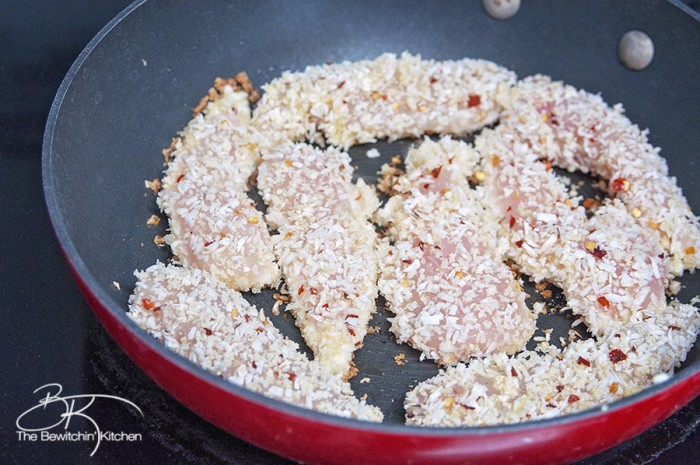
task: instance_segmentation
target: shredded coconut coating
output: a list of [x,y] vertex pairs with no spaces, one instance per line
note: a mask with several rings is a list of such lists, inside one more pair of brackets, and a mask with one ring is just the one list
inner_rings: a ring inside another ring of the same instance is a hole
[[355,398],[349,384],[323,370],[318,362],[308,360],[305,355],[299,352],[297,344],[283,336],[272,324],[262,311],[249,304],[241,295],[205,271],[158,263],[145,270],[135,273],[138,279],[134,293],[130,298],[130,317],[167,347],[206,369],[231,382],[273,398],[318,411],[341,416],[379,422],[383,417],[379,409]]
[[637,223],[618,200],[605,203],[589,221],[584,209],[569,198],[565,187],[552,171],[531,152],[526,144],[513,140],[511,131],[504,126],[496,130],[483,132],[474,143],[484,158],[483,169],[486,175],[483,185],[486,202],[500,219],[501,233],[510,242],[509,255],[537,282],[546,279],[562,288],[572,311],[583,316],[593,334],[602,335],[611,323],[628,321],[641,310],[662,311],[666,307],[665,291],[668,281],[668,260],[656,239]]
[[271,228],[278,228],[286,224],[290,216],[312,214],[316,208],[331,206],[342,215],[348,215],[359,222],[367,220],[378,207],[379,202],[375,192],[360,177],[356,184],[352,184],[352,173],[351,160],[348,154],[333,147],[321,150],[305,143],[292,144],[288,143],[279,146],[269,154],[262,155],[263,160],[259,167],[257,183],[263,198],[268,207],[266,218]]
[[512,354],[523,348],[535,330],[535,315],[527,308],[522,287],[497,251],[497,223],[487,216],[468,184],[467,177],[478,160],[478,153],[465,143],[445,138],[437,142],[426,140],[418,148],[410,150],[406,162],[408,171],[396,188],[399,192],[379,215],[389,227],[388,234],[396,241],[387,247],[379,282],[380,289],[395,314],[390,328],[400,342],[405,342],[422,351],[421,355],[447,365],[500,352]]
[[695,307],[674,302],[662,313],[636,315],[629,323],[612,325],[607,335],[597,340],[590,339],[573,343],[561,352],[554,348],[547,354],[525,351],[512,358],[501,354],[455,366],[420,384],[407,395],[405,402],[407,424],[423,426],[479,426],[518,422],[556,416],[596,407],[633,394],[670,374],[683,361],[696,339],[700,325],[700,318]]
[[404,137],[420,137],[424,134],[444,134],[465,135],[496,121],[502,109],[495,96],[514,83],[516,78],[514,73],[489,61],[470,59],[451,61],[423,60],[419,57],[405,53],[398,57],[392,54],[383,54],[376,59],[308,67],[302,72],[287,72],[263,87],[264,94],[254,115],[254,124],[264,133],[274,135],[281,141],[287,140],[298,141],[306,139],[318,142],[323,138],[333,145],[347,149],[354,144],[372,142],[384,138],[392,140]]
[[270,223],[280,225],[274,248],[292,300],[287,307],[293,314],[306,342],[321,365],[330,372],[350,376],[354,350],[361,347],[372,313],[376,310],[378,259],[376,233],[368,218],[377,207],[378,201],[374,192],[363,183],[351,184],[352,170],[349,156],[333,147],[323,151],[305,144],[279,146],[274,153],[264,156],[258,175],[258,184],[269,207],[268,218]]
[[552,80],[545,76],[538,75],[521,80],[509,93],[504,92],[499,95],[505,107],[502,123],[512,128],[520,140],[528,143],[537,155],[567,169],[593,173],[609,181],[608,188],[610,195],[621,200],[640,226],[657,238],[670,257],[670,268],[673,274],[681,275],[684,269],[691,270],[700,265],[700,226],[674,178],[669,176],[666,162],[659,154],[659,149],[652,146],[647,139],[647,132],[641,130],[624,116],[621,104],[610,107],[600,97]]
[[278,281],[280,272],[274,260],[270,237],[262,217],[245,193],[247,182],[259,157],[255,151],[250,125],[250,114],[246,92],[234,91],[227,85],[221,98],[208,104],[205,110],[194,118],[184,130],[172,153],[173,159],[167,168],[158,199],[159,207],[169,216],[170,232],[165,238],[179,261],[185,266],[203,269],[210,272],[237,291],[255,290]]

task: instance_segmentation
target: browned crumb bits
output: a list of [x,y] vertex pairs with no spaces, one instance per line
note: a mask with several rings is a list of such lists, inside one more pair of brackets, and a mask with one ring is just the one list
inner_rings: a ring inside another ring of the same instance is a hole
[[587,198],[582,203],[583,207],[587,210],[593,210],[597,209],[600,205],[600,203],[597,199],[591,198]]
[[394,357],[394,362],[395,360],[396,365],[400,366],[404,366],[406,363],[406,357],[404,353],[400,353]]
[[162,150],[162,154],[164,158],[164,164],[167,165],[172,161],[172,154],[175,149],[177,144],[182,140],[178,137],[176,137],[171,140],[171,143],[169,147]]
[[273,298],[277,301],[284,303],[289,303],[291,299],[289,295],[287,295],[279,293],[273,293]]
[[396,194],[395,187],[397,184],[399,179],[404,173],[402,170],[390,164],[384,164],[380,173],[381,176],[377,183],[377,189],[384,194],[391,196]]
[[358,370],[355,365],[354,362],[351,362],[351,366],[347,373],[343,376],[343,381],[347,381],[352,378],[356,376],[358,374]]
[[234,79],[241,86],[243,90],[249,94],[249,102],[254,103],[258,101],[260,97],[259,91],[256,89],[254,87],[251,80],[246,72],[242,71],[235,75]]
[[161,247],[163,247],[165,244],[165,240],[162,236],[158,235],[156,235],[153,240],[153,242],[156,246]]
[[147,225],[150,226],[154,226],[159,224],[161,220],[161,218],[157,215],[154,214],[150,216],[146,222]]
[[553,293],[552,292],[548,287],[550,283],[546,281],[542,281],[538,283],[535,286],[537,290],[545,299],[549,299],[552,298]]
[[148,190],[149,189],[155,193],[158,193],[162,188],[162,184],[160,180],[161,179],[155,178],[153,180],[149,181],[150,180],[145,180],[145,186]]
[[226,86],[230,86],[236,90],[242,90],[248,93],[248,98],[251,103],[257,102],[260,97],[259,91],[255,89],[247,73],[244,71],[237,74],[232,78],[223,78],[217,77],[214,81],[213,85],[205,96],[201,98],[197,105],[192,110],[194,117],[202,112],[206,107],[208,103],[219,99],[223,93]]

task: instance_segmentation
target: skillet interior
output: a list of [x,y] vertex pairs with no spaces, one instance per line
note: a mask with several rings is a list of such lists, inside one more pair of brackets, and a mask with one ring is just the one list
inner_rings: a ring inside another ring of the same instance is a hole
[[[144,221],[157,210],[152,194],[143,188],[143,180],[159,177],[163,167],[159,151],[190,118],[190,110],[217,75],[227,76],[246,69],[258,86],[288,69],[301,69],[308,64],[371,58],[388,51],[420,53],[427,58],[445,59],[469,56],[489,59],[515,70],[521,78],[539,71],[592,92],[601,92],[608,102],[623,102],[631,119],[651,131],[651,142],[660,147],[696,213],[700,210],[700,187],[693,182],[699,168],[691,148],[699,146],[700,132],[693,127],[700,114],[697,98],[700,93],[698,50],[681,44],[700,44],[698,22],[671,4],[626,2],[561,2],[525,4],[518,15],[507,23],[488,19],[477,2],[461,2],[430,9],[422,2],[401,5],[386,1],[344,3],[308,2],[301,6],[283,2],[238,5],[169,3],[153,0],[143,5],[116,25],[92,50],[78,69],[63,98],[45,160],[47,195],[54,224],[71,260],[81,261],[100,297],[116,312],[122,312],[134,283],[132,271],[167,258],[168,252],[151,244],[154,234],[164,234],[164,225],[149,229]],[[400,352],[411,353],[407,347],[391,346],[391,338],[370,340],[358,361],[361,371],[373,381],[357,388],[360,393],[367,391],[374,402],[381,391],[388,404],[400,404],[407,385],[437,372],[433,364],[409,363],[399,371],[392,358]],[[656,57],[650,68],[640,73],[629,72],[617,62],[616,45],[620,35],[632,28],[646,30],[655,40]],[[695,274],[685,277],[682,301],[700,293],[700,281]],[[694,348],[681,373],[699,372],[698,350]],[[361,147],[354,149],[361,170],[372,173]],[[385,149],[378,144],[385,157],[407,147],[404,143]],[[381,378],[378,373],[390,370],[398,377]],[[398,409],[391,418],[397,422],[401,415]],[[122,292],[111,284],[119,281]]]

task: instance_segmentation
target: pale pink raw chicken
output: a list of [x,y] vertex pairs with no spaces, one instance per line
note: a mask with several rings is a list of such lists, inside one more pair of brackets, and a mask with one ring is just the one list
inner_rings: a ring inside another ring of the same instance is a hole
[[501,232],[511,243],[510,256],[536,281],[548,280],[561,287],[573,311],[583,316],[594,334],[603,334],[611,322],[627,321],[641,310],[662,311],[666,308],[664,291],[668,281],[668,261],[657,241],[635,222],[633,218],[618,201],[605,203],[589,221],[585,210],[569,197],[565,187],[545,163],[540,162],[526,144],[515,142],[508,128],[500,126],[497,130],[484,132],[476,140],[476,147],[485,158],[497,156],[499,163],[484,163],[485,180],[484,185],[485,197],[501,220]]
[[255,132],[250,125],[250,113],[246,93],[233,90],[227,85],[220,99],[211,103],[187,125],[172,153],[173,159],[168,166],[157,202],[169,218],[170,232],[165,238],[179,262],[185,266],[199,268],[210,272],[233,288],[240,291],[258,291],[263,287],[275,283],[279,277],[279,269],[275,263],[269,234],[262,217],[246,194],[248,178],[252,173],[259,157],[254,148]]
[[669,177],[666,161],[658,154],[659,150],[648,142],[646,132],[641,130],[624,116],[621,104],[610,108],[600,97],[539,75],[521,80],[511,91],[504,104],[506,108],[501,122],[513,130],[517,138],[528,144],[536,155],[571,171],[590,172],[607,180],[610,196],[620,199],[639,225],[657,239],[670,257],[669,268],[674,275],[681,275],[684,269],[694,269],[700,262],[700,226],[674,178]]
[[262,311],[249,304],[242,296],[205,271],[159,263],[136,273],[138,281],[129,302],[130,310],[128,314],[134,321],[169,348],[226,380],[273,398],[318,411],[371,421],[381,421],[382,415],[379,409],[355,398],[349,385],[335,376],[326,373],[318,362],[308,360],[296,343],[283,336]]
[[287,307],[293,314],[305,340],[321,365],[330,372],[347,376],[353,375],[352,360],[354,351],[361,347],[371,315],[375,310],[376,286],[378,267],[376,245],[377,237],[373,226],[368,220],[378,202],[372,189],[360,182],[353,184],[349,155],[333,148],[321,150],[306,144],[288,144],[280,146],[272,153],[263,157],[258,176],[258,185],[269,208],[267,216],[269,222],[278,227],[274,249],[291,298]]
[[513,357],[499,354],[447,368],[444,372],[421,383],[408,393],[404,402],[407,424],[422,426],[480,426],[518,422],[552,417],[596,407],[633,394],[655,383],[666,379],[683,360],[695,341],[700,325],[700,316],[693,306],[673,302],[664,313],[656,314],[639,313],[626,323],[613,322],[608,334],[600,338],[574,342],[562,350],[550,346],[547,352],[525,350]]
[[425,59],[405,53],[400,56],[385,54],[373,60],[346,62],[307,67],[303,72],[287,72],[264,87],[265,92],[254,114],[254,123],[261,131],[283,140],[299,141],[305,139],[319,142],[324,139],[336,146],[346,149],[355,144],[373,142],[385,138],[392,140],[404,137],[420,137],[425,133],[465,135],[496,121],[502,109],[496,96],[515,82],[516,77],[514,73],[489,61],[470,59],[438,61]]
[[386,233],[395,241],[387,249],[379,286],[396,316],[392,319],[392,330],[400,342],[406,342],[422,351],[424,356],[448,365],[475,357],[501,352],[514,353],[523,348],[535,330],[535,315],[526,307],[522,287],[497,251],[496,224],[488,216],[469,187],[467,177],[470,166],[476,166],[476,152],[464,143],[445,138],[437,142],[427,140],[418,148],[410,151],[406,163],[409,171],[395,187],[399,192],[380,213],[381,222],[389,227]]

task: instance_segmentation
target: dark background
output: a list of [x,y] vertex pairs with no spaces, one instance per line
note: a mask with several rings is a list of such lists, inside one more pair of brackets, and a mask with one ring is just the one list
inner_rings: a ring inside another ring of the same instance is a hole
[[[79,53],[102,26],[131,2],[123,0],[75,1],[0,1],[0,208],[4,215],[0,227],[0,464],[112,464],[116,463],[245,464],[285,464],[289,462],[229,436],[188,411],[157,386],[117,348],[98,323],[71,278],[52,231],[44,203],[41,181],[41,147],[44,127],[51,103],[65,73]],[[96,393],[125,397],[143,410],[143,417],[123,402],[101,400],[91,407],[89,413],[102,430],[142,434],[141,442],[103,442],[93,457],[89,456],[93,445],[83,442],[20,442],[15,427],[16,418],[39,401],[33,390],[46,383],[61,383],[64,395]],[[659,426],[616,448],[579,464],[642,464],[661,465],[698,463],[700,410],[699,398]]]

